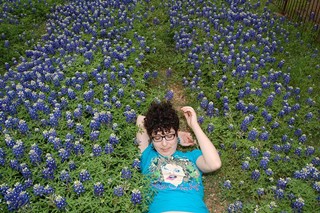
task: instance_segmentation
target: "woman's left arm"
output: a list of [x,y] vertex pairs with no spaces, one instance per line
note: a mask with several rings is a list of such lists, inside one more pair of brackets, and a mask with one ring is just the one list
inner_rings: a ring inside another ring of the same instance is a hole
[[180,108],[183,112],[189,126],[193,131],[195,135],[203,155],[198,158],[196,162],[197,165],[200,170],[205,173],[211,172],[216,170],[220,168],[222,163],[218,152],[215,147],[211,141],[203,131],[198,123],[196,113],[192,107],[185,106],[187,107],[185,107]]

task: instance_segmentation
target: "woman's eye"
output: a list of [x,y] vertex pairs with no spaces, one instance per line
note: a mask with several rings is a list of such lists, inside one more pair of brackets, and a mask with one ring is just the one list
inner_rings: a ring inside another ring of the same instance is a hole
[[173,135],[167,135],[167,138],[171,139],[172,137],[173,139]]

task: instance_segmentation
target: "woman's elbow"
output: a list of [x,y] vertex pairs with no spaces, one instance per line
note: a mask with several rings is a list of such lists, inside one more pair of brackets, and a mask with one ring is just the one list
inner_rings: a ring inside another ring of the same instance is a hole
[[216,171],[217,170],[221,168],[222,164],[221,160],[219,159],[220,160],[216,161],[213,163],[212,164],[210,167],[210,172]]

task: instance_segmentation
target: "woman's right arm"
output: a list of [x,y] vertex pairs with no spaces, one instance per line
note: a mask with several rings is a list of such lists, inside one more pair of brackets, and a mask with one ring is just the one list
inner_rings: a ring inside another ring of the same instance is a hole
[[138,131],[136,135],[136,139],[138,144],[139,150],[140,148],[141,154],[149,145],[149,141],[150,139],[144,126],[144,120],[145,116],[139,115],[138,115],[137,119],[136,124],[138,127]]

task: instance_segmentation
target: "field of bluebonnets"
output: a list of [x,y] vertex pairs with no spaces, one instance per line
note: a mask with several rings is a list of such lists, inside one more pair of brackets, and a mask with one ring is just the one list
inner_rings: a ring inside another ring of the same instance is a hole
[[134,143],[136,115],[145,112],[153,100],[174,99],[176,88],[183,88],[187,103],[196,109],[200,123],[220,152],[223,166],[219,171],[204,177],[206,187],[205,200],[211,211],[240,212],[320,212],[319,139],[319,84],[320,76],[319,45],[312,40],[315,27],[309,30],[280,16],[276,16],[271,1],[245,0],[191,0],[185,1],[161,0],[95,0],[89,1],[71,0],[67,2],[43,0],[34,1],[20,0],[0,1],[1,65],[2,74],[0,80],[0,211],[49,212],[67,211],[74,212],[144,212],[151,196],[147,182],[139,172],[139,151]]

